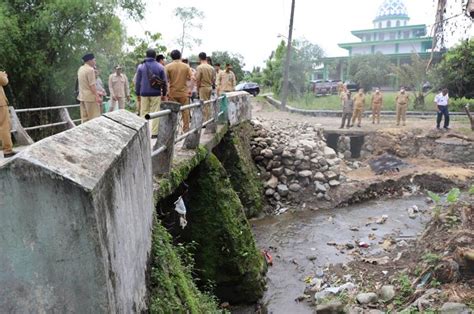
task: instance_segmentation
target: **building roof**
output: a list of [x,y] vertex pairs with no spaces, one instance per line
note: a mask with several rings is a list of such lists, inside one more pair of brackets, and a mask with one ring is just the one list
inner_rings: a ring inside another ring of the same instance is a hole
[[358,30],[351,31],[352,34],[360,38],[365,35],[368,34],[385,32],[398,31],[414,30],[418,29],[421,30],[426,31],[426,25],[424,24],[419,24],[415,25],[410,25],[394,27],[384,28],[374,28],[370,29]]
[[412,42],[430,43],[431,45],[433,38],[431,37],[416,37],[418,38],[396,39],[391,40],[373,41],[358,42],[348,43],[341,43],[337,45],[342,48],[347,49],[351,49],[352,47],[363,46],[382,45],[393,44],[414,43]]
[[379,21],[388,19],[392,19],[396,18],[401,19],[409,19],[408,13],[407,9],[403,0],[384,0],[384,1],[379,8],[376,16],[375,21]]

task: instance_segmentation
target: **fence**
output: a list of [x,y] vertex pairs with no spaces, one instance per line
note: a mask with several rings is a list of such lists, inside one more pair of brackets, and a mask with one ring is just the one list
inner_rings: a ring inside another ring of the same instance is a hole
[[[153,147],[152,156],[153,172],[156,174],[167,174],[171,169],[174,152],[174,148],[176,144],[184,140],[183,147],[187,149],[194,149],[198,147],[200,140],[203,127],[206,127],[206,133],[216,133],[217,129],[217,123],[219,118],[224,112],[219,104],[225,97],[220,97],[215,99],[183,106],[175,102],[164,102],[160,105],[163,110],[145,115],[146,120],[160,119],[158,135],[157,140]],[[190,130],[178,136],[178,119],[179,113],[185,110],[192,110],[191,115]],[[208,120],[204,121],[204,109],[206,105],[210,107],[211,116]]]
[[[32,139],[29,135],[27,131],[29,131],[47,128],[59,126],[65,126],[66,130],[72,128],[76,126],[76,123],[81,121],[80,119],[72,120],[69,114],[68,109],[72,108],[76,108],[80,107],[79,103],[74,105],[57,106],[49,107],[30,108],[22,109],[16,109],[13,107],[9,107],[11,119],[12,128],[11,132],[17,144],[22,145],[29,145],[35,142]],[[23,127],[17,113],[37,112],[46,111],[52,111],[57,109],[59,112],[60,121],[41,125],[27,127]]]

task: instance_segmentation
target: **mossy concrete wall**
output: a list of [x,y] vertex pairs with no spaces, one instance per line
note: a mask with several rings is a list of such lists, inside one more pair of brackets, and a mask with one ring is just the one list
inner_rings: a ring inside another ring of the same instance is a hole
[[215,294],[223,301],[228,301],[236,303],[247,303],[254,302],[263,296],[265,283],[264,278],[266,267],[262,255],[257,248],[248,222],[241,203],[229,180],[227,173],[215,155],[211,154],[190,174],[188,181],[189,190],[184,199],[188,209],[187,219],[188,223],[181,236],[184,241],[196,243],[195,259],[197,275],[203,283],[211,282],[215,284]]
[[229,175],[230,181],[235,191],[236,191],[243,206],[247,217],[254,217],[262,212],[264,202],[263,197],[263,186],[258,176],[256,167],[252,158],[250,141],[252,137],[253,128],[248,120],[230,129],[224,137],[221,142],[214,150],[214,152],[223,165]]

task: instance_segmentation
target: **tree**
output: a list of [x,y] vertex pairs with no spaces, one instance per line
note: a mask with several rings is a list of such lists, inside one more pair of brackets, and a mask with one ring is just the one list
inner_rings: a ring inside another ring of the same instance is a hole
[[[15,105],[20,108],[61,105],[75,103],[74,90],[77,70],[81,63],[81,57],[88,52],[94,52],[97,56],[99,68],[103,66],[103,60],[110,60],[119,56],[122,52],[122,47],[125,40],[125,32],[120,20],[116,15],[117,9],[123,9],[133,18],[141,18],[144,10],[142,0],[62,0],[40,1],[4,0],[0,2],[0,59],[2,70],[8,71],[11,89],[14,93]],[[39,123],[40,116],[30,116],[31,122]],[[11,91],[9,97],[13,99]]]
[[174,15],[181,20],[182,27],[181,36],[177,40],[178,45],[181,47],[181,53],[184,54],[184,48],[192,48],[193,44],[200,45],[202,40],[192,36],[190,33],[192,29],[202,29],[202,24],[197,21],[204,18],[204,13],[195,7],[177,7],[174,11]]
[[227,62],[233,66],[233,71],[236,76],[237,82],[241,81],[244,77],[244,73],[243,68],[246,65],[243,61],[243,56],[237,53],[233,53],[225,51],[214,51],[211,56],[213,64],[220,63],[223,70]]
[[412,54],[410,64],[404,64],[399,67],[395,66],[392,66],[392,75],[397,76],[401,85],[408,88],[412,90],[415,98],[414,105],[414,109],[424,109],[425,105],[425,94],[423,90],[423,85],[427,80],[427,74],[426,70],[429,61],[423,59],[417,54]]
[[372,55],[357,55],[350,59],[349,64],[349,75],[350,79],[358,84],[367,91],[371,90],[374,86],[382,86],[387,83],[390,71],[390,59],[379,52]]
[[463,41],[457,46],[449,50],[443,57],[441,61],[434,69],[432,76],[432,80],[435,87],[440,88],[448,88],[451,96],[460,97],[474,97],[474,39]]

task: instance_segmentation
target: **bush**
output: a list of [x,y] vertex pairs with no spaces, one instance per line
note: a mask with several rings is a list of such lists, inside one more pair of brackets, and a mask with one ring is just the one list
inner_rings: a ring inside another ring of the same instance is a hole
[[461,98],[450,98],[449,103],[449,110],[451,111],[455,111],[459,112],[460,111],[464,111],[464,108],[466,104],[470,103],[471,105],[471,110],[473,110],[474,108],[474,99],[466,98],[467,97],[463,97]]

